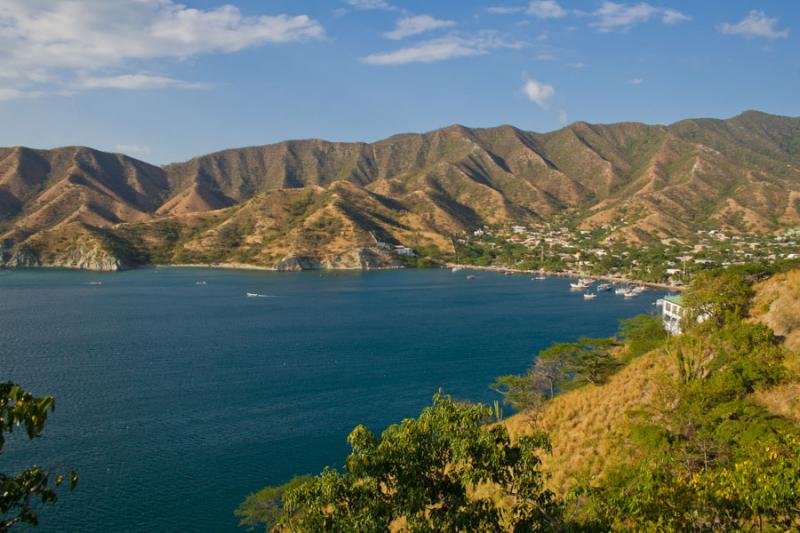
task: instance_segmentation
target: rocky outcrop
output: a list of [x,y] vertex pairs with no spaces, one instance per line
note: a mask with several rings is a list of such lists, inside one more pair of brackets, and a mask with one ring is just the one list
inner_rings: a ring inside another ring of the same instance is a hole
[[123,261],[96,244],[85,243],[72,246],[43,258],[36,252],[30,248],[24,247],[15,250],[7,261],[2,266],[6,268],[62,268],[98,271],[117,271],[129,268]]
[[31,268],[40,267],[41,263],[37,254],[33,250],[26,248],[19,248],[11,253],[10,258],[2,265],[7,268]]
[[365,270],[396,267],[400,266],[393,256],[384,250],[377,248],[358,248],[349,251],[323,263],[323,267],[327,269],[360,269]]
[[286,272],[321,269],[323,267],[317,258],[301,256],[288,256],[280,261],[275,269],[280,272]]

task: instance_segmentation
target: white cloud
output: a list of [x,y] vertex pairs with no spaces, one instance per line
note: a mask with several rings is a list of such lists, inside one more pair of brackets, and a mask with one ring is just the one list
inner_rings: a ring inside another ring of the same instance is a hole
[[587,67],[586,63],[580,62],[575,62],[573,63],[568,63],[566,66],[570,68],[577,69],[583,69]]
[[495,6],[484,9],[488,12],[494,14],[499,14],[503,15],[523,12],[527,9],[523,7],[513,7]]
[[[172,0],[65,0],[56,2],[48,0],[0,0],[0,70],[7,77],[17,77],[16,89],[45,82],[42,78],[49,78],[49,84],[72,83],[72,78],[110,70],[128,70],[132,64],[146,60],[183,59],[205,53],[228,53],[269,43],[285,43],[311,40],[324,37],[322,25],[307,16],[269,15],[245,16],[233,5],[225,5],[207,10],[190,8]],[[39,80],[31,79],[26,72],[39,72]]]
[[530,79],[523,85],[523,91],[529,100],[535,103],[540,107],[547,110],[549,102],[555,94],[555,90],[551,85],[531,79]]
[[147,154],[151,153],[151,148],[145,145],[131,144],[117,144],[115,147],[115,151],[118,152],[130,154]]
[[399,11],[398,8],[384,0],[345,0],[346,4],[357,9],[368,10],[382,10]]
[[437,19],[428,15],[421,15],[399,19],[394,30],[383,35],[390,39],[399,40],[411,36],[438,29],[453,27],[457,24],[453,21]]
[[527,13],[541,19],[556,18],[561,18],[567,15],[567,11],[560,6],[556,0],[535,0],[530,2]]
[[204,88],[209,86],[203,83],[192,83],[164,76],[154,75],[140,73],[138,74],[127,74],[114,76],[98,77],[87,77],[80,80],[76,83],[77,88],[92,89],[111,89],[134,90],[161,89],[170,87],[187,88]]
[[602,32],[623,31],[641,23],[647,22],[654,19],[660,19],[662,23],[670,25],[689,20],[688,16],[676,10],[654,6],[644,2],[637,4],[625,4],[607,1],[597,10],[589,14],[596,19],[589,24]]
[[18,98],[24,96],[24,92],[17,89],[11,88],[0,88],[0,101],[10,100]]
[[644,81],[642,78],[632,78],[627,81],[628,84],[635,85],[640,85],[645,82]]
[[787,38],[789,34],[789,30],[779,30],[774,27],[780,21],[776,18],[769,18],[763,11],[753,10],[741,21],[736,24],[724,23],[720,25],[720,31],[725,34],[736,35],[741,35],[748,38],[759,37],[771,39],[783,38]]
[[520,48],[523,44],[516,42],[506,42],[493,31],[482,31],[478,36],[470,37],[462,37],[453,35],[422,42],[416,45],[390,52],[370,55],[362,59],[363,62],[374,65],[398,65],[417,62],[422,63],[431,63],[456,58],[483,55],[494,49],[503,48]]

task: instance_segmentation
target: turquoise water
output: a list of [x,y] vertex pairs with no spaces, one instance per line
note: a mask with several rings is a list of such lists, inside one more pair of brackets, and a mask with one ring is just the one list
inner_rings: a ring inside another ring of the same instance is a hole
[[[43,513],[41,531],[236,531],[233,511],[247,494],[268,484],[278,484],[297,474],[318,472],[325,465],[340,465],[347,452],[345,436],[359,422],[376,431],[401,418],[416,415],[439,387],[460,398],[489,402],[497,397],[487,386],[496,375],[524,371],[535,352],[553,342],[614,333],[619,319],[654,310],[652,304],[660,294],[652,291],[630,301],[606,292],[591,302],[569,291],[567,279],[535,280],[478,272],[475,281],[445,270],[409,270],[357,273],[278,273],[214,270],[152,269],[113,274],[58,271],[0,271],[0,380],[13,380],[40,394],[54,394],[58,404],[43,437],[32,444],[15,437],[6,444],[0,471],[25,463],[57,464],[80,471],[80,488],[63,496],[56,508]],[[245,292],[262,293],[270,298],[246,298]]]

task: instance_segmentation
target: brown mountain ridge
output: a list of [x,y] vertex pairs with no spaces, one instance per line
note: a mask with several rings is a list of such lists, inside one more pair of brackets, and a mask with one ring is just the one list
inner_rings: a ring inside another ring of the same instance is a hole
[[0,263],[8,267],[53,266],[110,270],[146,263],[240,263],[276,268],[368,268],[393,264],[387,245],[452,247],[451,237],[484,225],[549,221],[556,214],[570,212],[582,227],[615,225],[613,238],[634,242],[683,237],[701,227],[720,227],[733,232],[770,232],[784,226],[800,224],[800,119],[749,111],[729,120],[691,119],[665,126],[630,123],[595,125],[579,122],[549,133],[526,132],[513,127],[471,128],[456,125],[422,134],[403,134],[373,143],[336,143],[319,140],[289,141],[271,145],[227,150],[160,167],[125,156],[78,146],[43,150],[20,147],[0,149]]

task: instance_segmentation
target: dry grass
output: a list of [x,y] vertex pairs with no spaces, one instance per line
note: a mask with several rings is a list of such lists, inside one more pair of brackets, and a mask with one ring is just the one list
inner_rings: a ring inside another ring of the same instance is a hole
[[755,286],[756,295],[754,299],[751,314],[754,319],[767,325],[778,335],[785,338],[785,345],[789,350],[800,351],[800,270],[794,270],[789,272],[778,274]]
[[785,363],[790,376],[785,382],[773,387],[755,392],[754,398],[757,403],[771,412],[785,417],[800,425],[800,352],[800,300],[800,270],[795,270],[776,275],[754,287],[756,292],[751,313],[752,318],[769,326],[778,335],[784,337],[784,346],[792,352],[788,357]]
[[547,403],[540,414],[521,413],[508,419],[505,423],[513,437],[520,436],[536,428],[548,432],[552,438],[553,453],[543,458],[543,469],[551,476],[549,482],[552,489],[561,495],[579,480],[595,480],[623,456],[621,438],[625,433],[630,412],[648,405],[653,401],[663,382],[662,377],[674,369],[671,357],[662,351],[655,351],[638,358],[611,378],[608,383],[598,386],[589,385],[559,396]]

